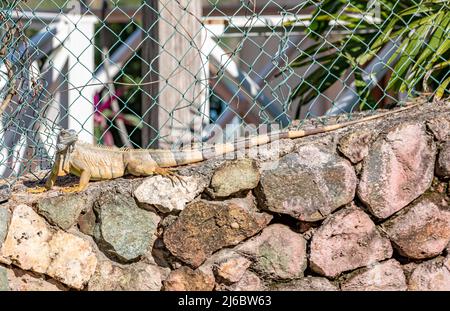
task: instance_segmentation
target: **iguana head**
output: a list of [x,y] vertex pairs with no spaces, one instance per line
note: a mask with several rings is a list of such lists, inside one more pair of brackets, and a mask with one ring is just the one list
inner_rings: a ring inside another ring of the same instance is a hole
[[67,130],[63,129],[62,129],[59,134],[58,139],[59,141],[56,147],[58,153],[63,153],[69,151],[78,139],[78,135],[76,131],[72,129]]

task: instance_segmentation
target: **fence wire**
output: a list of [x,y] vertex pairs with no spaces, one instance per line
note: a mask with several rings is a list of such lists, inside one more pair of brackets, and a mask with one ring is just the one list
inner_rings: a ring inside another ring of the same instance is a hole
[[49,168],[53,161],[57,136],[60,128],[73,128],[79,132],[80,138],[91,143],[132,148],[180,148],[187,144],[226,140],[238,136],[250,128],[255,132],[264,125],[285,129],[296,120],[347,113],[350,118],[353,111],[389,108],[425,92],[431,99],[449,96],[450,74],[450,1],[422,0],[321,1],[275,0],[224,1],[210,0],[86,0],[0,1],[1,44],[0,97],[0,176],[12,180],[26,173]]

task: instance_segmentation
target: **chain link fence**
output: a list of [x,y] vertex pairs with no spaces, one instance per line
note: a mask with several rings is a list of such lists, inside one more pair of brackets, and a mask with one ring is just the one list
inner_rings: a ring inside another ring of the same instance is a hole
[[441,98],[449,95],[450,1],[376,0],[369,1],[235,0],[222,1],[212,0],[90,0],[12,1],[0,3],[1,42],[0,105],[0,176],[13,178],[51,166],[55,152],[57,134],[62,127],[78,130],[81,139],[98,144],[132,148],[180,148],[188,144],[227,140],[251,128],[255,133],[263,124],[285,129],[295,120],[346,113],[391,107],[423,92],[433,98]]

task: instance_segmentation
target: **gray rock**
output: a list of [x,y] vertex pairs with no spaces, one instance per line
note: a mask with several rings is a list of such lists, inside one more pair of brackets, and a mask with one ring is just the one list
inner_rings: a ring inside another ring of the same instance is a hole
[[433,178],[436,150],[436,146],[431,137],[426,134],[424,125],[406,123],[392,129],[387,134],[380,137],[373,143],[368,156],[364,158],[362,171],[359,186],[357,192],[359,197],[373,215],[382,219],[387,218],[404,207],[424,193],[431,185]]
[[10,185],[5,183],[0,185],[0,203],[2,203],[9,200],[10,199],[12,194]]
[[381,263],[377,263],[370,267],[361,269],[348,275],[343,278],[347,279],[341,283],[341,290],[346,291],[404,291],[407,289],[406,280],[401,265],[394,258]]
[[51,223],[58,226],[63,230],[67,230],[73,226],[77,221],[81,211],[91,208],[94,200],[89,196],[85,194],[76,194],[71,194],[45,198],[37,202],[36,207],[38,213],[46,218]]
[[239,160],[226,162],[214,172],[211,182],[210,189],[208,189],[208,193],[214,198],[222,198],[248,190],[255,188],[258,184],[260,178],[260,174],[256,162],[250,159],[243,159]]
[[447,117],[443,116],[440,116],[428,121],[427,122],[427,126],[433,134],[438,141],[443,141],[449,138],[450,138],[450,121]]
[[281,283],[275,284],[271,286],[271,290],[280,291],[338,291],[339,289],[338,287],[327,279],[323,277],[315,277],[309,276],[304,278],[293,280],[286,283]]
[[98,221],[94,235],[96,241],[100,249],[107,255],[122,262],[128,262],[133,261],[145,254],[156,238],[155,234],[160,218],[160,217],[153,213],[139,208],[134,201],[132,197],[112,193],[101,198],[95,203],[95,210],[98,216]]
[[266,278],[277,279],[293,279],[303,277],[303,273],[307,265],[306,241],[301,234],[293,232],[289,227],[281,224],[273,224],[263,230],[260,235],[254,237],[235,248],[235,251],[251,258],[253,271]]
[[444,143],[439,153],[436,169],[436,175],[446,178],[450,177],[450,141],[446,141],[448,142]]
[[0,247],[5,239],[8,231],[8,228],[11,217],[9,210],[6,208],[0,207]]
[[219,202],[203,200],[199,200],[191,203],[182,211],[177,219],[165,230],[164,237],[164,242],[169,251],[176,257],[194,267],[198,267],[214,252],[222,248],[235,245],[243,240],[256,234],[266,226],[273,217],[256,209],[253,197],[249,194],[245,199],[238,198]]
[[282,158],[275,169],[263,171],[257,193],[263,207],[273,212],[287,214],[303,221],[316,221],[324,218],[340,207],[352,201],[354,197],[357,180],[354,170],[350,162],[323,148],[312,145],[300,146],[297,154],[290,154]]
[[450,208],[442,195],[434,194],[430,194],[422,197],[396,215],[381,225],[401,255],[414,259],[422,259],[434,257],[442,252],[450,241]]
[[325,276],[334,278],[343,272],[370,265],[374,263],[391,257],[393,252],[390,241],[382,236],[369,216],[360,209],[353,207],[349,207],[340,210],[325,220],[321,227],[317,229],[312,238],[310,249],[310,265],[311,269],[320,274]]
[[9,291],[9,285],[7,273],[7,269],[2,266],[0,266],[0,291]]
[[88,291],[159,291],[162,287],[162,280],[166,278],[169,272],[168,269],[164,269],[154,265],[148,265],[141,262],[124,266],[120,266],[109,261],[106,260],[99,263],[96,271],[90,280],[88,286]]

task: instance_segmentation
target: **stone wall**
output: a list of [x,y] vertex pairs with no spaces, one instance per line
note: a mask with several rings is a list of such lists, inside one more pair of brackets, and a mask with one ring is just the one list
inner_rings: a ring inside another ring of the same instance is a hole
[[[13,290],[345,290],[450,290],[450,210],[449,206],[450,148],[450,103],[439,102],[377,120],[328,133],[297,140],[283,140],[258,149],[252,149],[245,160],[212,160],[178,169],[181,179],[171,179],[159,176],[144,178],[123,178],[112,181],[92,182],[84,193],[64,194],[59,187],[42,194],[29,195],[26,190],[35,184],[28,178],[24,178],[13,187],[9,200],[0,205],[0,289]],[[58,179],[60,187],[77,181],[72,176]],[[306,127],[314,126],[317,121],[311,121]]]

